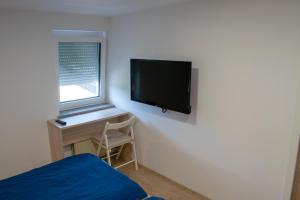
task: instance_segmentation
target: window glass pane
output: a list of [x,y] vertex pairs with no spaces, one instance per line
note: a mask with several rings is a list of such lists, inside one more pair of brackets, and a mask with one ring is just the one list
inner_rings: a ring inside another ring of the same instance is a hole
[[64,102],[77,100],[95,97],[99,97],[99,88],[100,66],[100,43],[90,42],[59,42],[59,73],[60,95],[60,102]]

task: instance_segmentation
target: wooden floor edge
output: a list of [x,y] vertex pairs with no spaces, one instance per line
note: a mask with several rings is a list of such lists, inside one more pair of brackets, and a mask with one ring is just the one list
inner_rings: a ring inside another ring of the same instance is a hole
[[138,163],[138,165],[143,167],[144,168],[145,168],[150,171],[170,181],[175,183],[177,185],[187,190],[192,191],[190,192],[197,194],[195,195],[203,196],[201,197],[208,199],[208,200],[211,198],[206,197],[206,196],[195,191],[189,188],[188,187],[183,185],[172,179],[164,175],[163,175],[152,169],[151,169],[148,167],[140,163]]

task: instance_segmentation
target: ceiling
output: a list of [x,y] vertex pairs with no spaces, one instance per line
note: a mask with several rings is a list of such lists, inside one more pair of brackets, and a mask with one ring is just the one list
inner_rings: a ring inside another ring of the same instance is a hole
[[192,1],[190,0],[0,0],[0,7],[21,9],[28,10],[48,11],[59,12],[74,13],[107,16],[115,16],[135,12],[142,10],[158,7],[181,2]]

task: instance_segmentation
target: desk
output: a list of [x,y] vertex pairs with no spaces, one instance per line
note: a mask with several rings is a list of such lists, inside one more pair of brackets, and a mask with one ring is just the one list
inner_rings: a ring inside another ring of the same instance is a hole
[[51,120],[48,120],[47,125],[48,123],[48,131],[51,151],[52,161],[56,161],[64,158],[64,146],[87,140],[91,137],[96,135],[101,134],[107,121],[112,122],[119,122],[123,120],[128,118],[129,113],[120,109],[116,108],[107,109],[93,112],[91,112],[61,119],[67,123],[67,125],[63,126],[55,122],[55,119]]

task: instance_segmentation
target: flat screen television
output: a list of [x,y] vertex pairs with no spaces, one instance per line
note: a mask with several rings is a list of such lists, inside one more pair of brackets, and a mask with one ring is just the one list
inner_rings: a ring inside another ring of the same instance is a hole
[[130,59],[131,69],[131,100],[155,106],[161,107],[163,112],[167,111],[168,109],[171,110],[187,114],[191,113],[190,99],[191,83],[191,71],[192,63],[184,61],[172,61],[156,60],[134,59]]

